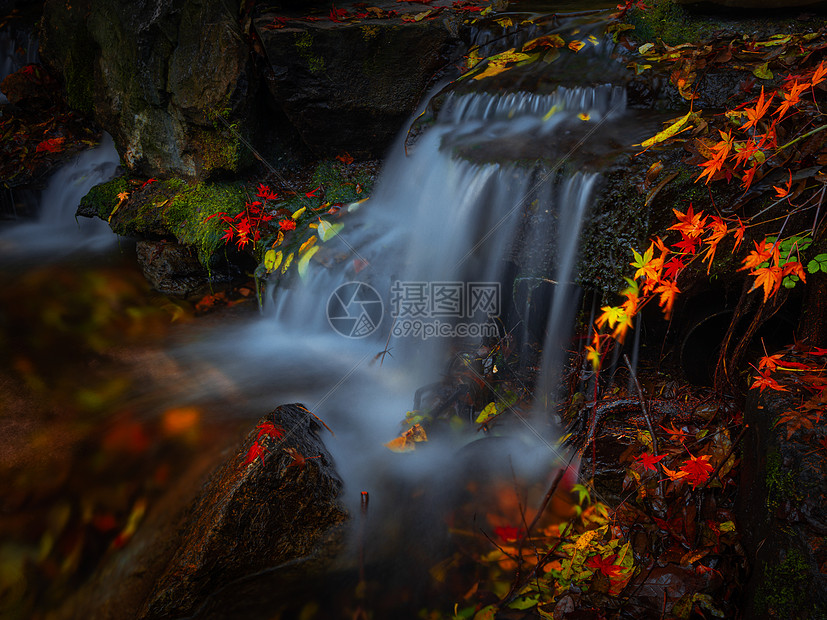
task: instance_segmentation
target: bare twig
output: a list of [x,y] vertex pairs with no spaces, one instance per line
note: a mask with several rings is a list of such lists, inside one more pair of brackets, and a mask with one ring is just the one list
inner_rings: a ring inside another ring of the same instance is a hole
[[562,467],[556,474],[532,522],[528,525],[524,536],[520,539],[517,554],[518,560],[517,569],[514,579],[508,592],[499,603],[501,607],[511,601],[514,597],[531,579],[532,575],[536,573],[536,568],[531,572],[526,580],[521,580],[522,554],[523,543],[530,535],[531,531],[537,523],[541,517],[558,487],[565,473],[566,469]]
[[[637,390],[642,413],[646,422],[648,430],[650,434],[652,442],[652,450],[654,458],[659,456],[658,442],[651,419],[647,409],[641,385],[628,357],[628,355],[624,353],[623,357]],[[663,479],[658,481],[658,485],[661,497],[664,497]],[[658,463],[659,470],[662,467],[658,461]]]

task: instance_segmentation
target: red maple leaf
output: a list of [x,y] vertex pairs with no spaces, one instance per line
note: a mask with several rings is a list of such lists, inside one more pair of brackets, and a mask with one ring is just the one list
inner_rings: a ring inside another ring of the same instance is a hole
[[766,387],[776,391],[788,391],[787,388],[779,384],[776,380],[769,376],[770,370],[766,370],[762,372],[759,372],[758,376],[754,377],[754,381],[750,388],[751,389],[759,388],[759,392],[763,392]]
[[637,462],[645,469],[653,471],[657,471],[656,464],[662,460],[666,455],[655,456],[649,452],[647,452],[642,454],[635,458],[636,462]]
[[524,529],[512,526],[499,526],[494,528],[494,533],[502,540],[506,542],[513,542],[517,541],[525,536],[525,532]]
[[264,454],[269,451],[263,446],[256,441],[251,446],[242,465],[244,467],[251,463],[257,458],[261,459],[262,464],[264,464]]
[[321,188],[321,186],[320,186],[309,192],[305,193],[305,196],[309,198],[313,197],[317,197],[317,193]]
[[681,231],[682,240],[671,245],[685,254],[696,254],[697,246],[701,239],[691,237],[682,232]]
[[282,231],[290,231],[296,229],[296,222],[291,219],[286,219],[279,222],[279,226]]
[[149,178],[141,185],[140,189],[142,189],[151,184],[157,181],[157,179],[153,178]]
[[709,463],[710,455],[704,455],[697,457],[690,455],[690,459],[681,466],[680,471],[686,473],[687,480],[691,482],[693,490],[698,486],[705,483],[714,469]]
[[604,559],[596,554],[585,563],[586,566],[602,573],[611,579],[624,570],[622,566],[615,565],[614,562],[616,560],[617,554],[613,554]]
[[41,141],[36,147],[36,153],[44,151],[54,153],[62,150],[62,145],[65,139],[64,137],[58,137],[56,138],[52,138]]
[[321,458],[321,455],[310,457],[306,457],[300,453],[299,453],[297,449],[293,447],[283,449],[292,458],[291,462],[286,467],[297,467],[302,470],[306,465],[308,460]]
[[256,195],[258,197],[270,200],[277,199],[277,194],[271,190],[269,186],[265,185],[263,184],[259,184],[258,191]]
[[264,436],[277,440],[282,438],[285,432],[284,428],[270,421],[265,421],[255,427],[259,429],[256,439],[257,442],[262,436]]
[[663,275],[665,279],[675,280],[680,272],[686,265],[682,260],[676,257],[672,257],[668,262],[664,264],[664,270]]

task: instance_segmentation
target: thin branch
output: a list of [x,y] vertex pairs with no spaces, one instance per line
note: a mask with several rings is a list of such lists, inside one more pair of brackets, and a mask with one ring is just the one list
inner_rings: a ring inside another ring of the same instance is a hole
[[[641,410],[647,425],[648,430],[650,434],[652,442],[652,450],[654,458],[659,456],[658,441],[654,429],[651,418],[647,409],[642,388],[635,371],[631,364],[627,354],[623,353],[623,358],[632,378],[637,390]],[[659,490],[661,497],[665,497],[665,493],[662,478],[658,483]],[[659,469],[663,466],[658,462],[657,465]]]

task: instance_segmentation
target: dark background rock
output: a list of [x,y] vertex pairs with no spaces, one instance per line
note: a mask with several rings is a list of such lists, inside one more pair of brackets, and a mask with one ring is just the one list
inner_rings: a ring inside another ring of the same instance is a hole
[[[817,448],[817,439],[804,440],[799,430],[787,440],[785,425],[775,426],[779,414],[797,406],[800,400],[786,392],[765,391],[763,395],[752,389],[749,395],[745,412],[745,423],[750,425],[743,446],[738,506],[739,526],[748,558],[752,560],[752,571],[746,591],[748,595],[743,617],[762,618],[827,618],[827,577],[823,571],[827,563],[827,481],[823,475],[827,464],[823,450]],[[824,438],[827,434],[822,424],[816,431],[816,437]]]
[[[336,552],[348,516],[338,499],[342,484],[318,433],[320,425],[302,405],[286,405],[277,408],[260,421],[278,424],[286,430],[283,440],[263,437],[258,441],[269,450],[264,457],[245,465],[249,449],[256,443],[257,430],[251,431],[239,450],[212,478],[193,507],[177,551],[157,583],[140,616],[145,619],[189,616],[198,613],[216,597],[235,596],[235,583],[265,571],[278,575],[280,569],[294,570],[299,566],[305,578],[327,565],[325,555]],[[303,466],[291,466],[292,458],[284,451],[288,447],[294,448],[304,457],[314,457]],[[278,587],[274,579],[268,584],[271,592]]]
[[[112,134],[123,161],[134,172],[150,176],[162,173],[201,178],[241,169],[250,155],[237,135],[250,136],[256,81],[251,79],[249,49],[238,19],[238,4],[222,0],[135,2],[124,0],[80,0],[70,6],[59,0],[47,0],[44,11],[42,31],[42,55],[45,62],[63,77],[70,105],[78,109],[93,112],[96,120]],[[235,128],[229,132],[221,119]]]
[[307,146],[317,155],[335,155],[345,151],[362,158],[382,156],[406,120],[415,110],[436,72],[456,55],[459,43],[440,20],[404,23],[399,20],[364,20],[361,25],[338,25],[329,21],[310,23],[303,27],[267,28],[274,15],[263,15],[254,22],[272,70],[272,77],[267,84],[273,98],[279,103]]
[[205,282],[210,280],[210,275],[198,260],[197,254],[188,247],[175,243],[160,241],[139,240],[136,245],[137,260],[144,275],[155,290],[167,294],[183,297],[188,297],[203,288]]

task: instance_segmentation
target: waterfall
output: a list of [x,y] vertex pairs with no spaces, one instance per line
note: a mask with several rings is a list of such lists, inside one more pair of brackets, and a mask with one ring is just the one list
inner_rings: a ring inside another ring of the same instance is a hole
[[[501,333],[500,318],[468,310],[471,284],[489,287],[498,297],[490,308],[496,313],[509,304],[516,262],[524,273],[547,273],[557,284],[548,319],[546,351],[564,350],[577,301],[573,283],[579,235],[599,175],[578,162],[569,143],[557,138],[579,132],[586,141],[605,121],[619,117],[625,109],[624,89],[606,85],[591,88],[561,89],[551,94],[510,93],[506,95],[470,94],[447,98],[434,123],[406,154],[400,143],[388,160],[369,201],[349,207],[344,229],[325,245],[325,261],[311,262],[305,276],[283,280],[267,290],[261,319],[237,328],[225,327],[223,340],[210,333],[210,342],[192,343],[185,353],[189,360],[220,360],[221,370],[248,400],[236,405],[259,411],[272,406],[272,391],[278,390],[280,402],[301,401],[337,432],[328,443],[354,502],[360,491],[381,487],[383,477],[439,475],[444,484],[458,445],[450,439],[443,451],[438,437],[428,450],[394,458],[383,444],[397,435],[417,389],[444,377],[458,343],[479,345],[489,326]],[[555,458],[555,430],[544,411],[524,428],[508,429],[510,434],[526,435],[537,449],[520,451],[524,470],[547,473]],[[463,155],[507,144],[544,144],[555,158],[533,165]],[[345,334],[336,332],[336,320],[352,328],[381,304],[384,310],[371,329]],[[427,317],[402,313],[400,295],[407,293],[426,305]],[[438,317],[433,305],[458,300],[464,303]],[[425,332],[438,322],[444,330],[442,338]],[[203,382],[204,398],[214,398],[212,382]],[[369,286],[377,297],[370,299],[358,287]],[[461,331],[470,325],[479,327],[478,332]],[[329,319],[333,305],[341,316]],[[549,353],[548,366],[559,363]],[[543,380],[543,391],[554,382]],[[472,432],[464,441],[480,437]]]
[[117,239],[106,222],[96,219],[76,218],[75,213],[82,197],[93,187],[114,177],[120,161],[111,136],[104,134],[104,138],[98,147],[83,152],[56,170],[49,179],[38,200],[40,207],[36,221],[14,222],[0,230],[0,251],[3,255],[20,257],[37,256],[45,260],[54,260],[78,251],[100,251],[111,247]]

